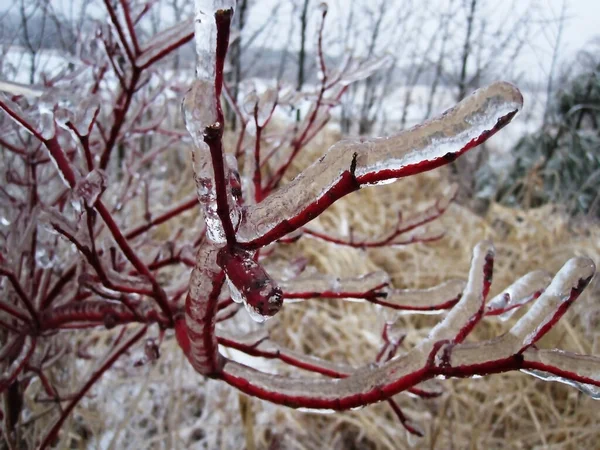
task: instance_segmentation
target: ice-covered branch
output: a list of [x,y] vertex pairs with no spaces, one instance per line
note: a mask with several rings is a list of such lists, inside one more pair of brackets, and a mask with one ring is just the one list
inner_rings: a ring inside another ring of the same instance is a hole
[[192,272],[188,293],[185,304],[185,318],[177,318],[176,331],[178,342],[194,368],[201,374],[212,376],[220,373],[224,358],[219,354],[215,332],[215,320],[218,300],[225,278],[225,274],[217,264],[217,259],[220,248],[206,239],[198,251],[196,265]]
[[345,140],[330,147],[322,158],[306,169],[287,185],[272,193],[259,204],[247,206],[242,210],[242,220],[236,236],[241,245],[250,248],[256,248],[274,241],[302,226],[319,215],[338,199],[366,185],[378,184],[429,170],[451,162],[466,151],[480,144],[506,125],[522,107],[522,97],[518,89],[508,83],[497,82],[472,94],[454,107],[436,118],[398,134],[386,138]]
[[[573,356],[558,351],[542,352],[528,347],[548,329],[577,297],[594,272],[594,266],[588,258],[572,259],[554,278],[549,288],[540,298],[534,307],[503,337],[477,344],[460,344],[482,316],[484,300],[490,284],[492,247],[484,243],[476,248],[467,285],[463,296],[445,319],[432,330],[427,339],[407,354],[389,361],[376,368],[367,367],[358,370],[348,377],[333,383],[322,380],[291,378],[262,373],[238,363],[227,361],[223,369],[222,378],[244,392],[274,402],[290,406],[323,409],[346,409],[386,399],[423,381],[438,375],[462,377],[531,368],[539,375],[544,376],[541,372],[549,373],[545,378],[570,374],[572,383],[579,386],[582,382],[589,391],[600,384],[597,374],[598,358]],[[552,364],[574,360],[579,366],[561,369]],[[541,362],[535,355],[543,355],[545,362]]]
[[319,297],[332,298],[377,299],[375,298],[385,297],[384,289],[390,282],[388,274],[381,271],[379,271],[357,277],[353,277],[343,278],[311,272],[304,273],[290,280],[281,281],[279,284],[283,292],[284,298],[289,301]]
[[322,409],[346,409],[384,400],[420,382],[432,377],[433,362],[437,352],[444,342],[462,339],[475,324],[483,308],[483,303],[490,281],[490,259],[493,252],[490,243],[482,243],[475,249],[468,283],[463,296],[459,302],[444,320],[433,329],[428,339],[406,355],[385,363],[375,368],[365,367],[356,371],[349,376],[334,383],[324,380],[285,377],[263,373],[233,361],[227,361],[223,368],[222,379],[248,394],[289,406]]

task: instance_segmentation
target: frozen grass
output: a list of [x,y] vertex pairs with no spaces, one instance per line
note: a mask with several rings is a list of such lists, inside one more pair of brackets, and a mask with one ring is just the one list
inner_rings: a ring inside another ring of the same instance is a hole
[[[92,390],[92,396],[85,399],[70,418],[60,448],[105,449],[263,449],[342,449],[455,448],[516,449],[520,448],[591,449],[600,441],[600,417],[597,413],[598,404],[574,389],[555,383],[542,382],[524,374],[512,373],[471,380],[447,380],[441,383],[445,394],[433,400],[414,399],[404,394],[395,397],[403,410],[426,430],[425,437],[417,440],[408,436],[385,402],[354,411],[322,415],[293,410],[244,396],[221,382],[204,380],[189,366],[171,334],[166,336],[158,362],[135,368],[132,364],[142,357],[142,345],[116,364]],[[452,205],[439,224],[447,231],[445,237],[436,243],[411,245],[398,249],[363,250],[337,247],[306,237],[294,244],[279,247],[272,259],[305,256],[321,270],[338,275],[358,275],[380,268],[389,272],[396,287],[429,287],[449,278],[466,276],[472,248],[480,239],[492,238],[497,248],[492,296],[522,274],[540,267],[555,272],[569,256],[585,254],[600,262],[600,227],[590,224],[575,226],[550,206],[528,212],[493,205],[484,219],[458,205]],[[388,312],[373,304],[314,299],[310,301],[285,305],[280,315],[269,323],[274,340],[293,349],[335,361],[359,365],[371,362],[379,347],[381,326]],[[446,173],[441,169],[389,185],[364,189],[339,201],[319,218],[315,225],[336,233],[351,228],[362,235],[375,235],[394,222],[398,209],[408,212],[426,206],[446,184]],[[595,355],[600,353],[598,282],[593,282],[569,313],[540,344]],[[409,349],[423,338],[440,316],[408,316],[401,319],[407,335],[402,349]],[[92,366],[80,360],[62,368],[62,378],[54,380],[61,386],[79,386]],[[510,325],[488,317],[472,332],[471,340],[482,340],[499,334]],[[329,133],[315,141],[309,151],[297,160],[295,170],[301,170],[336,138]],[[243,311],[227,326],[249,331],[257,327]],[[264,370],[293,374],[297,369],[255,359]],[[84,337],[108,344],[116,333],[97,329]],[[31,431],[40,434],[48,423],[44,416],[33,422]],[[174,222],[156,228],[155,237],[170,235]],[[30,407],[41,415],[50,406],[29,402]],[[40,390],[37,381],[28,387],[29,400]],[[191,184],[181,186],[182,192],[191,190]],[[99,352],[103,344],[91,348]]]

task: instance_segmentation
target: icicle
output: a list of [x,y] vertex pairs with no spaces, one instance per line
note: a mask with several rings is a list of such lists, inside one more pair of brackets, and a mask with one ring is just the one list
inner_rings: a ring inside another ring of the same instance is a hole
[[192,155],[193,159],[194,178],[196,183],[198,197],[203,210],[205,223],[207,228],[207,235],[214,243],[223,243],[227,240],[222,223],[217,212],[217,207],[216,192],[210,150],[207,144],[203,142],[198,142],[197,146]]
[[[524,352],[524,357],[527,362],[541,365],[541,369],[522,369],[522,372],[532,375],[545,381],[554,381],[569,385],[578,389],[585,394],[596,400],[600,400],[600,359],[597,357],[576,354],[559,350],[537,350],[532,348]],[[547,372],[553,368],[559,368],[563,375],[559,375]],[[590,382],[578,381],[577,378]]]
[[583,393],[587,395],[596,400],[600,400],[600,387],[591,384],[583,383],[559,376],[546,372],[538,370],[530,370],[522,369],[521,372],[531,375],[544,381],[551,381],[558,382],[574,387],[579,390]]
[[218,116],[216,106],[215,90],[214,79],[208,80],[197,79],[193,84],[191,88],[185,96],[182,105],[182,110],[186,127],[191,136],[196,147],[200,147],[205,146],[204,137],[206,127],[213,125],[218,122]]
[[231,278],[227,277],[226,280],[231,298],[234,302],[240,304],[244,302],[244,298],[240,291],[230,279]]
[[198,80],[205,80],[211,82],[215,79],[216,55],[215,53],[217,29],[214,15],[216,11],[214,0],[196,0],[195,5],[195,13],[194,30],[195,34],[197,63],[196,70],[196,76]]

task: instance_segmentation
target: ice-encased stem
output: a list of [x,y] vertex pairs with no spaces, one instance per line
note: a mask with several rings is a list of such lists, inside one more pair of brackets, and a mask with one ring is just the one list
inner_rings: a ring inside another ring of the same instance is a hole
[[223,357],[219,354],[217,341],[215,333],[215,320],[219,295],[223,285],[225,277],[224,273],[217,264],[217,258],[220,247],[206,239],[202,244],[197,254],[197,260],[191,276],[189,290],[185,304],[185,319],[178,318],[176,325],[176,331],[178,342],[195,370],[204,375],[215,376],[219,373],[223,362]]
[[238,241],[246,247],[257,248],[280,238],[315,218],[337,200],[364,185],[371,185],[426,171],[451,162],[463,153],[480,144],[508,123],[522,106],[522,96],[518,89],[509,83],[497,82],[472,94],[454,107],[436,118],[395,135],[385,138],[344,140],[330,147],[323,157],[306,169],[291,182],[274,192],[259,204],[247,206],[243,213],[244,218],[238,230]]
[[278,283],[284,293],[284,299],[305,299],[317,297],[336,298],[356,298],[360,299],[380,295],[382,290],[390,281],[388,273],[382,271],[378,271],[355,277],[342,278],[331,275],[316,273],[311,273],[303,274],[291,280],[285,280]]
[[507,288],[488,302],[485,313],[487,315],[498,315],[502,320],[506,320],[520,307],[538,297],[546,288],[552,280],[551,274],[543,270],[537,270],[527,274],[520,278]]
[[[207,233],[213,241],[221,243],[226,241],[230,244],[235,243],[235,232],[230,213],[235,204],[229,201],[228,181],[222,143],[224,120],[220,99],[223,80],[223,69],[229,41],[230,25],[233,9],[229,2],[197,0],[195,26],[197,59],[197,79],[184,99],[182,107],[186,126],[195,144],[194,161],[194,171],[200,200],[206,212]],[[225,9],[220,6],[231,6]]]
[[263,373],[233,361],[226,360],[221,376],[223,380],[249,394],[263,399],[293,407],[342,410],[364,405],[387,399],[394,395],[436,375],[436,369],[433,364],[435,355],[443,342],[460,338],[468,332],[474,320],[482,310],[483,300],[489,285],[489,256],[492,252],[491,243],[483,242],[476,247],[465,293],[453,311],[432,333],[430,337],[406,355],[385,363],[375,368],[365,367],[357,370],[347,377],[339,380],[324,380],[305,378],[291,378]]
[[[513,364],[514,368],[521,369],[529,359],[534,360],[533,356],[538,350],[530,347],[537,341],[557,322],[571,304],[576,300],[595,272],[595,266],[589,258],[580,257],[569,260],[555,276],[549,286],[522,318],[506,333],[499,337],[488,341],[456,345],[450,344],[444,349],[445,364],[454,368],[479,368],[483,374],[498,372],[501,364]],[[551,366],[544,369],[548,372],[556,373],[561,371],[560,367]],[[576,366],[566,368],[574,374],[579,373]],[[591,358],[596,361],[594,357],[584,357],[585,360]]]
[[254,252],[232,249],[225,247],[219,253],[217,261],[227,275],[230,288],[236,291],[234,295],[239,294],[248,312],[255,321],[262,322],[275,315],[281,308],[283,301],[281,290],[266,271],[254,258]]
[[[474,322],[481,316],[486,291],[489,286],[489,255],[493,252],[489,244],[481,243],[475,251],[465,293],[451,314],[435,328],[426,340],[406,355],[390,361],[376,368],[365,367],[356,371],[346,378],[332,381],[301,378],[289,378],[260,372],[238,363],[227,361],[223,368],[222,378],[244,392],[273,402],[295,407],[342,410],[383,400],[418,383],[436,376],[466,377],[522,369],[533,370],[554,375],[564,381],[569,380],[586,392],[594,394],[596,386],[600,386],[600,377],[598,373],[600,362],[598,358],[569,354],[565,352],[539,350],[530,348],[518,354],[522,344],[516,346],[515,332],[510,333],[508,341],[504,338],[494,339],[475,344],[460,343]],[[528,319],[524,321],[536,330],[545,325],[547,317],[555,318],[562,310],[564,305],[570,305],[577,297],[593,272],[593,266],[588,258],[579,258],[569,262],[554,278],[546,298],[540,297],[541,306],[532,313],[539,320]],[[557,296],[563,300],[558,304],[551,299]],[[567,370],[557,367],[568,361]],[[553,304],[554,314],[549,311],[549,304]],[[528,327],[518,326],[516,331]],[[569,293],[568,299],[564,295],[565,291]]]
[[421,313],[426,312],[441,312],[450,308],[459,300],[465,287],[465,281],[460,279],[451,279],[431,288],[419,289],[388,289],[386,297],[378,300],[377,303],[395,309],[403,311],[413,311]]

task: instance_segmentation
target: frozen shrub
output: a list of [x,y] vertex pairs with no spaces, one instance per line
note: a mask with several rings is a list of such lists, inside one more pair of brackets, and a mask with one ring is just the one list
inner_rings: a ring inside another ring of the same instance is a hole
[[[183,92],[176,79],[163,76],[154,65],[192,37],[189,21],[144,43],[139,42],[135,26],[148,9],[133,10],[123,1],[118,10],[106,0],[111,28],[99,27],[96,43],[74,71],[52,79],[28,93],[1,96],[2,122],[1,255],[0,348],[3,435],[9,448],[48,447],[67,434],[59,432],[76,405],[118,360],[123,366],[142,365],[160,358],[160,343],[174,334],[188,361],[199,374],[227,383],[250,395],[295,408],[341,410],[386,400],[408,431],[419,436],[423,433],[402,411],[392,396],[405,391],[425,397],[438,395],[423,384],[432,378],[465,377],[520,370],[544,379],[565,382],[597,398],[600,361],[594,357],[538,348],[536,344],[555,324],[592,278],[596,268],[589,258],[570,259],[553,278],[541,270],[526,275],[486,303],[493,273],[494,249],[489,241],[476,246],[467,280],[450,280],[425,290],[406,290],[393,287],[387,274],[381,271],[347,279],[321,274],[298,259],[279,266],[269,261],[270,246],[313,237],[341,246],[366,247],[394,246],[437,238],[421,228],[442,214],[456,192],[451,188],[430,209],[400,220],[391,232],[378,237],[334,236],[312,229],[309,223],[338,199],[365,186],[386,183],[444,165],[486,140],[511,121],[523,103],[517,88],[501,81],[475,92],[438,117],[399,134],[383,138],[343,140],[332,146],[324,155],[287,184],[283,183],[295,158],[324,125],[349,83],[369,75],[369,63],[347,64],[333,70],[325,65],[321,39],[319,43],[320,85],[299,94],[276,88],[249,93],[240,107],[222,82],[234,2],[198,0],[194,20],[198,61],[195,80],[183,100],[183,115],[193,147],[193,171],[198,195],[178,201],[161,175],[160,155],[176,144],[187,143],[188,136],[170,116],[173,93]],[[216,325],[246,311],[259,323],[275,316],[287,301],[320,298],[360,299],[400,311],[427,312],[448,310],[446,316],[421,343],[404,355],[396,356],[402,337],[392,321],[382,329],[382,348],[367,367],[355,368],[292,352],[271,340],[266,327],[252,334],[228,333]],[[321,374],[322,378],[268,374],[225,357],[218,346],[234,348],[249,355],[280,360],[292,366]],[[530,302],[532,307],[503,335],[488,341],[467,344],[466,337],[485,316],[506,316]],[[65,357],[98,358],[97,367],[82,386],[56,385]],[[311,104],[303,120],[272,136],[262,135],[278,107],[301,101]],[[40,383],[42,393],[33,400],[54,405],[43,414],[52,421],[36,433],[26,431],[36,418],[22,399],[33,380]],[[224,147],[223,96],[238,116],[241,131],[235,148]],[[104,356],[93,351],[99,340],[82,330],[101,328],[117,329],[110,337],[110,350]],[[181,219],[167,238],[148,233],[160,223]],[[145,336],[142,355],[126,357]],[[153,140],[141,152],[141,141],[150,134]],[[157,214],[155,203],[168,204]],[[327,13],[323,8],[320,34]]]

